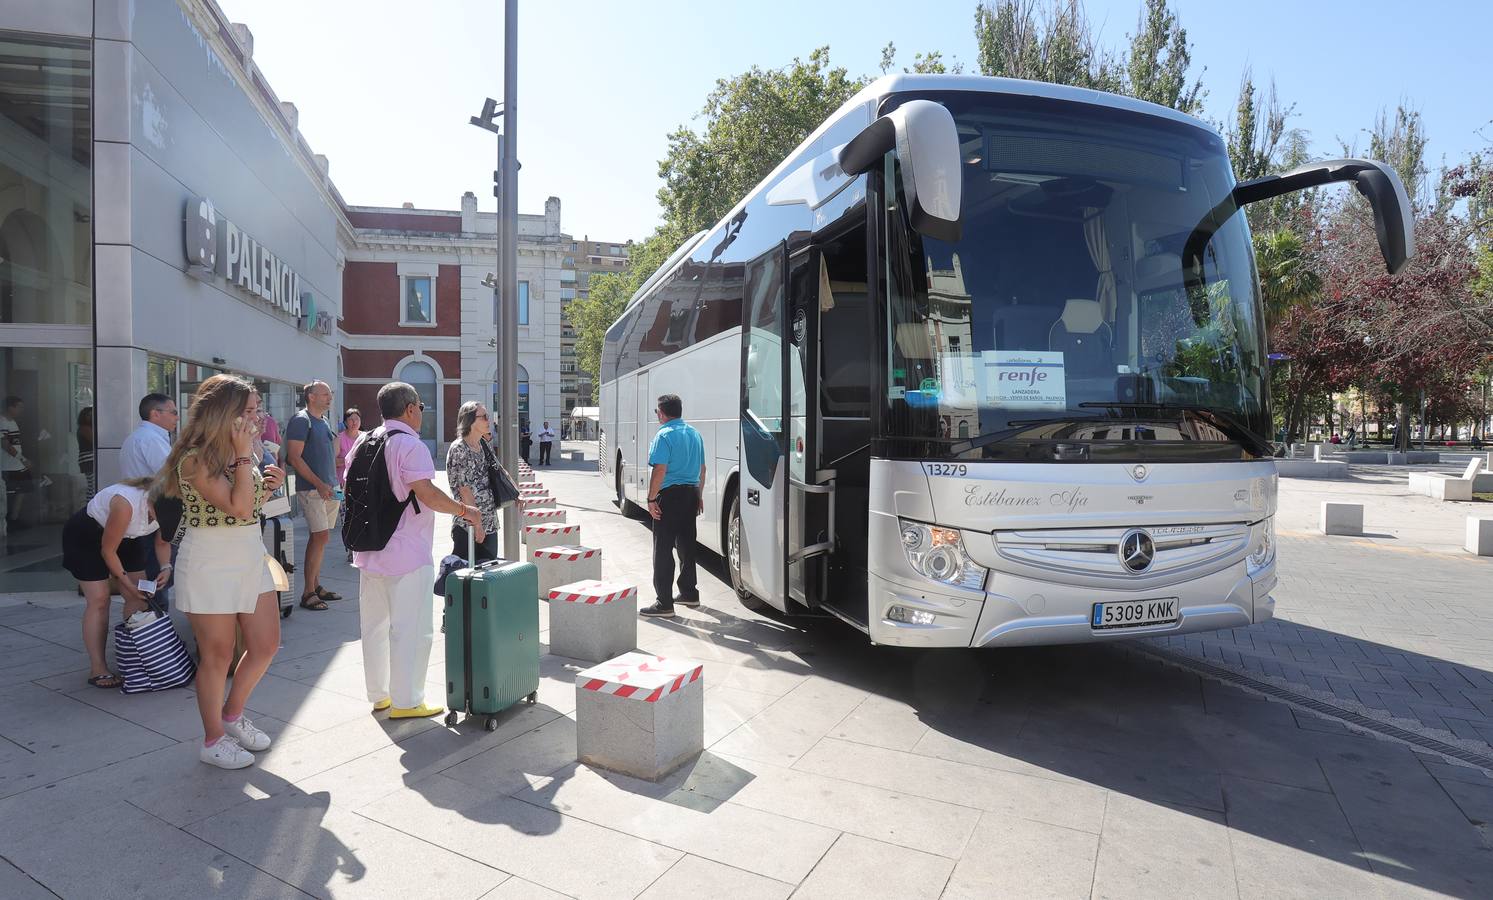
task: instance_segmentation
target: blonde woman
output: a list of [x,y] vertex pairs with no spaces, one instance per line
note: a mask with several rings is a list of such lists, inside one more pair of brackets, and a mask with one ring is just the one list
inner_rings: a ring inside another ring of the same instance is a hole
[[[250,382],[234,375],[216,375],[203,382],[194,396],[188,421],[163,470],[163,493],[182,499],[186,529],[178,555],[176,574],[177,608],[188,614],[201,657],[196,682],[197,699],[205,733],[199,757],[202,762],[227,769],[245,768],[256,760],[251,752],[269,748],[270,738],[243,714],[249,696],[266,671],[279,645],[280,623],[277,594],[262,542],[258,516],[265,498],[283,483],[284,471],[270,464],[261,476],[254,451],[262,427],[261,398]],[[225,685],[235,646],[235,625],[242,633],[246,650],[237,665],[231,691],[225,696]]]

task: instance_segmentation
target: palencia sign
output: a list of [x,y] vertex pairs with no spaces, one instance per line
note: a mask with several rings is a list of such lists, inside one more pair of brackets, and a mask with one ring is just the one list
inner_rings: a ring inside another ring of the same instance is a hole
[[257,297],[271,306],[297,318],[299,326],[313,331],[320,323],[314,315],[306,323],[302,305],[315,309],[310,292],[302,292],[300,276],[262,244],[219,214],[209,199],[201,197],[188,197],[184,215],[184,242],[189,274],[206,282],[219,275],[240,291]]

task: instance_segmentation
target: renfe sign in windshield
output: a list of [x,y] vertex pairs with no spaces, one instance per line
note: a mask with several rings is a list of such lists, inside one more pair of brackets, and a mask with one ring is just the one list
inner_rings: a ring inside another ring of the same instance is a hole
[[256,296],[272,306],[298,318],[302,316],[302,293],[299,275],[258,241],[217,213],[209,199],[191,196],[187,202],[184,217],[184,241],[189,273],[203,280],[219,274],[242,292]]

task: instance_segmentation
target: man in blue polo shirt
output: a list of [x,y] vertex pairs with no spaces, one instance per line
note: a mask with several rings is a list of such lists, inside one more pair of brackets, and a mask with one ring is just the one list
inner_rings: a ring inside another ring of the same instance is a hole
[[[705,475],[704,446],[699,432],[682,420],[682,403],[678,395],[666,394],[658,397],[656,413],[661,426],[650,444],[649,459],[651,475],[648,497],[648,512],[655,522],[653,529],[655,604],[639,611],[641,615],[651,617],[672,617],[675,604],[688,607],[699,607],[695,560],[696,517],[703,512],[702,490]],[[674,553],[676,549],[679,557],[678,595],[670,599],[674,577]]]

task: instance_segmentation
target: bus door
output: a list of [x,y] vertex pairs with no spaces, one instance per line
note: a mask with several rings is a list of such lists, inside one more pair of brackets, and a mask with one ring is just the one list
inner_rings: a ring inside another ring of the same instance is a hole
[[741,517],[741,575],[748,588],[757,596],[786,613],[789,597],[807,606],[816,606],[823,595],[823,556],[832,549],[825,512],[832,501],[833,474],[818,470],[817,352],[818,326],[818,253],[806,250],[787,260],[782,244],[748,264],[743,322],[740,513]]
[[648,454],[652,439],[659,427],[655,411],[658,405],[649,388],[649,372],[638,371],[635,380],[636,427],[634,442],[633,464],[631,474],[635,495],[642,505],[646,505],[651,474],[651,468],[648,463]]
[[822,256],[818,250],[810,247],[794,254],[789,261],[788,304],[783,347],[786,356],[784,389],[788,410],[787,459],[786,562],[788,595],[807,607],[817,607],[826,596],[827,555],[833,551],[832,527],[834,494],[834,472],[821,470],[821,415],[818,377],[819,367]]

